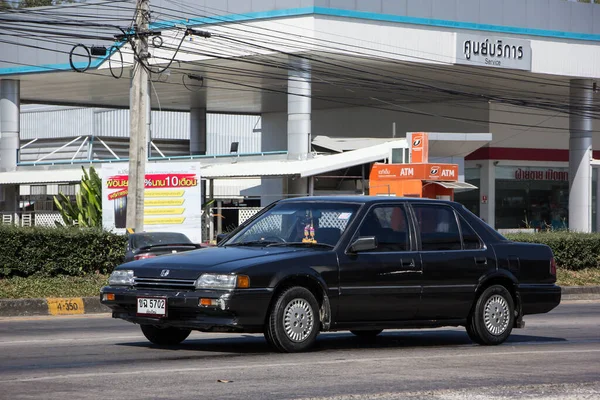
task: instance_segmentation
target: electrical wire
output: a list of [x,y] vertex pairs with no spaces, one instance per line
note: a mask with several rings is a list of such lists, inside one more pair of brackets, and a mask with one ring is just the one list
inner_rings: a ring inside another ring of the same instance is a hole
[[[207,8],[222,13],[227,13],[227,10],[214,7],[204,6],[204,8],[194,7],[176,0],[168,0],[166,1],[185,9],[191,10],[193,12],[205,12],[196,16],[202,18],[207,18],[219,22],[229,23],[236,22],[235,20],[222,15],[208,15],[206,12]],[[326,43],[331,44],[330,48],[336,50],[340,50],[342,46],[351,47],[372,52],[372,47],[359,46],[355,44],[351,45],[321,38],[315,38],[303,35],[300,39],[296,37],[290,40],[301,43],[305,43],[311,41],[318,43]],[[431,58],[415,56],[411,54],[398,52],[392,52],[378,49],[378,53],[394,56],[401,56],[412,59],[430,62],[440,62],[439,58],[447,56],[436,53],[419,52],[424,54],[428,54],[436,58]],[[281,25],[284,30],[281,31],[260,26],[254,26],[253,28],[258,30],[275,33],[278,36],[264,34],[266,37],[279,38],[283,35],[292,36],[285,32],[285,29],[298,27],[275,20],[271,21],[271,23],[277,25]],[[497,70],[495,73],[508,75],[505,79],[514,80],[516,76],[539,79],[510,70]],[[489,75],[484,72],[474,69],[470,71],[463,71],[462,74],[479,74],[484,77],[492,77],[497,78],[497,75]],[[321,33],[325,35],[334,36],[346,39],[354,39],[347,36],[324,31],[314,30],[315,33]],[[364,42],[381,48],[382,43],[361,39]],[[410,51],[414,52],[416,49],[405,48],[390,45],[389,47],[397,49]],[[252,32],[236,26],[237,27],[226,27],[236,31]],[[238,13],[237,15],[253,18],[249,14]],[[440,70],[438,68],[430,65],[424,65],[425,68],[435,68],[435,70]],[[547,80],[540,78],[540,83],[548,84]],[[453,57],[447,57],[447,63],[453,61]],[[157,6],[153,6],[156,8],[169,10],[168,8]],[[371,53],[361,53],[364,55],[371,55]],[[165,14],[168,15],[175,16],[175,14]]]
[[[327,82],[327,79],[324,79],[319,76],[315,77],[315,81],[320,82]],[[380,85],[386,85],[386,83],[386,82],[381,81],[379,82],[371,82],[369,83],[374,84],[376,83]],[[448,94],[459,95],[463,94],[465,93],[456,92],[452,93]],[[260,74],[255,74],[256,78],[261,79]],[[255,89],[259,91],[261,90],[261,88],[255,86]],[[283,76],[282,75],[279,79],[284,80],[282,79],[287,79]],[[229,84],[234,84],[235,86],[236,82],[229,82]],[[393,85],[393,82],[389,82],[388,84]],[[250,45],[252,44],[246,43],[244,44],[246,45]],[[182,83],[185,84],[185,82],[183,79]],[[228,82],[225,80],[223,80],[223,82]],[[442,91],[446,93],[448,92],[444,91]],[[331,96],[327,97],[330,98]],[[173,59],[175,58],[174,56]],[[266,64],[268,63],[263,63]],[[354,71],[357,72],[359,71]],[[184,79],[186,78],[181,78]],[[356,78],[351,78],[354,79]]]

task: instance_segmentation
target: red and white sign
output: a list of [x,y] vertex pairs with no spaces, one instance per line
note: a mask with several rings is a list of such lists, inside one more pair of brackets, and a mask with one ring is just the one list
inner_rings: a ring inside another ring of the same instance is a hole
[[[149,163],[146,168],[144,198],[144,231],[166,231],[183,233],[191,240],[197,243],[201,243],[202,213],[201,207],[202,199],[200,180],[200,162],[179,162],[177,163]],[[127,200],[129,178],[128,173],[128,164],[115,164],[102,165],[102,174],[103,186],[102,193],[103,225],[105,229],[125,234],[126,222]]]
[[488,196],[486,195],[482,195],[481,203],[483,204],[487,204],[488,202]]

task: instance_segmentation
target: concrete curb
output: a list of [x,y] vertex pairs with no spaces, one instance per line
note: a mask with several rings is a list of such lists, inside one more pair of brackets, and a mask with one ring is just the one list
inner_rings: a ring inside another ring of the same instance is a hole
[[593,300],[600,299],[600,286],[568,286],[566,287],[562,287],[562,295],[561,300]]
[[[54,315],[58,316],[62,315],[85,314],[110,313],[110,309],[101,303],[99,297],[71,298],[24,299],[0,299],[0,317]],[[600,286],[573,286],[571,287],[562,287],[562,300],[600,300]]]
[[54,315],[58,316],[69,315],[103,313],[109,313],[111,309],[101,304],[99,297],[73,298],[56,298],[34,299],[0,299],[0,317]]

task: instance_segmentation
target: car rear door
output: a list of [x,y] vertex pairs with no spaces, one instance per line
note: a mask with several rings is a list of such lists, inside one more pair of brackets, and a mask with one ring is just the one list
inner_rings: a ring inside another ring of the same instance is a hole
[[449,204],[441,203],[413,203],[411,207],[415,218],[421,257],[423,268],[421,306],[417,315],[418,319],[461,319],[467,316],[475,298],[475,291],[479,280],[489,269],[496,269],[496,260],[492,249],[488,249],[472,228]]
[[376,249],[353,254],[346,252],[340,255],[340,296],[337,322],[363,322],[408,320],[415,316],[419,305],[421,288],[420,281],[422,274],[421,262],[416,247],[416,239],[414,235],[414,228],[403,203],[388,203],[371,206],[350,242],[351,243],[359,237],[376,237],[378,244]]

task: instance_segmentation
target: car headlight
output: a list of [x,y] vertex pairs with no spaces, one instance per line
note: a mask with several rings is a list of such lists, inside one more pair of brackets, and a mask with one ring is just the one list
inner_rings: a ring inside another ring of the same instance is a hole
[[113,286],[118,285],[130,286],[134,284],[134,270],[114,270],[111,274],[109,278],[109,285]]
[[199,289],[224,289],[245,288],[249,287],[249,277],[245,275],[212,274],[203,274],[196,280],[195,287]]

